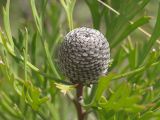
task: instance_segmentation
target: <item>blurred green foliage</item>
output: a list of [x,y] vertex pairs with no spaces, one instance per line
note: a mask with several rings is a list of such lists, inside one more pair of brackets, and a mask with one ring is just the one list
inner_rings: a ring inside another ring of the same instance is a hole
[[22,0],[0,0],[0,120],[77,120],[77,112],[73,101],[77,101],[75,94],[75,89],[76,85],[73,85],[63,76],[57,67],[56,51],[59,44],[63,39],[64,35],[75,27],[85,26],[97,29],[103,32],[110,44],[112,61],[110,65],[109,72],[106,76],[100,77],[97,85],[93,85],[90,87],[84,86],[83,99],[81,104],[85,112],[85,119],[92,120],[126,120],[159,120],[160,116],[159,105],[160,107],[160,81],[160,41],[158,40],[160,35],[160,5],[158,0],[102,0],[86,0],[82,1],[70,0]]

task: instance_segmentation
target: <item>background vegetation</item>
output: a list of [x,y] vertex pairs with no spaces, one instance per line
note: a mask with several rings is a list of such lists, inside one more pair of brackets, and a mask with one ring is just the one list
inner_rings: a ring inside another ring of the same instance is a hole
[[76,85],[73,85],[62,76],[56,65],[57,60],[55,56],[58,43],[63,40],[63,36],[68,32],[74,28],[82,26],[90,27],[100,30],[106,37],[110,43],[111,53],[111,63],[108,75],[100,78],[98,84],[90,87],[84,87],[83,98],[80,102],[81,106],[84,110],[84,118],[90,120],[159,120],[160,116],[160,48],[160,40],[158,40],[160,35],[160,5],[158,0],[86,0],[14,0],[0,0],[0,120],[71,120],[82,119],[82,116],[77,117],[79,110],[77,105],[79,103],[76,97],[75,90]]

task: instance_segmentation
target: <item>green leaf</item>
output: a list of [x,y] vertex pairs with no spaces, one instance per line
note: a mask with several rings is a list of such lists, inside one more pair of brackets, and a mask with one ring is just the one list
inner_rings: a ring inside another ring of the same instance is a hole
[[100,28],[100,24],[102,16],[103,16],[102,13],[101,11],[100,13],[99,5],[98,1],[94,0],[85,0],[85,1],[87,4],[90,10],[92,17],[93,25],[95,29],[99,29]]
[[3,18],[4,26],[7,36],[8,39],[12,49],[14,49],[14,43],[12,37],[10,25],[9,14],[10,0],[7,0],[6,8],[3,8]]
[[49,50],[48,45],[46,41],[46,39],[44,42],[44,46],[46,53],[47,58],[50,66],[53,72],[56,76],[58,79],[62,79],[61,78],[57,70],[56,69],[55,65],[53,64],[51,56]]
[[24,38],[25,43],[24,54],[24,70],[25,76],[25,80],[27,80],[27,64],[28,50],[28,31],[26,27],[25,37]]
[[73,11],[76,1],[77,0],[60,0],[61,3],[64,8],[67,15],[68,23],[68,24],[70,31],[74,28],[73,21]]
[[0,106],[2,106],[4,111],[7,112],[8,112],[8,115],[9,113],[12,117],[21,118],[21,113],[18,107],[13,107],[15,106],[13,102],[8,95],[4,92],[0,92],[0,102],[1,102]]
[[129,40],[129,53],[127,53],[128,55],[129,64],[131,69],[135,69],[137,67],[138,63],[138,45],[137,44],[133,45],[133,42],[130,38]]
[[4,47],[5,47],[8,52],[14,56],[15,56],[15,53],[13,47],[9,44],[2,31],[0,29],[0,38]]
[[37,28],[41,36],[42,34],[42,19],[38,14],[35,3],[35,0],[30,0],[30,2],[32,10],[33,15],[36,25]]
[[142,115],[139,119],[140,120],[148,120],[153,119],[158,120],[160,118],[160,114],[159,110],[155,111],[149,111]]
[[103,76],[99,78],[99,80],[96,92],[94,97],[91,103],[93,106],[97,104],[101,97],[104,91],[108,86],[110,82],[115,75],[112,73],[108,74],[107,76]]
[[41,98],[41,93],[42,93],[41,89],[32,85],[29,81],[26,81],[25,84],[25,86],[27,90],[23,92],[25,93],[25,99],[26,103],[27,103],[31,106],[33,110],[38,111],[39,108],[42,103],[43,105],[43,103],[48,101],[49,99],[49,97],[48,96],[42,97]]
[[[115,93],[114,91],[114,95],[113,93],[109,100],[109,101],[113,102],[111,101],[115,101],[119,100],[120,97],[124,98],[129,96],[131,90],[130,89],[130,85],[126,83],[122,83],[122,84],[116,91]],[[127,91],[126,92],[126,90],[127,90]],[[125,93],[125,94],[124,95],[124,93]]]
[[34,34],[32,38],[31,50],[32,52],[31,51],[32,58],[31,56],[32,60],[32,63],[35,64],[36,62],[36,53],[37,47],[36,42],[37,44],[36,40],[37,42],[37,32],[35,33]]
[[151,37],[148,43],[147,41],[147,44],[145,44],[140,55],[141,55],[140,59],[139,60],[139,64],[142,64],[144,61],[149,52],[152,48],[157,39],[160,37],[160,5],[159,3],[158,13],[156,23]]
[[16,80],[14,80],[13,84],[14,88],[19,95],[22,96],[23,92],[22,94],[23,91],[23,87],[22,84],[21,84]]
[[131,23],[124,29],[119,33],[121,33],[118,38],[117,36],[114,40],[114,42],[112,42],[111,47],[112,48],[119,44],[119,43],[125,39],[128,35],[139,27],[149,22],[150,18],[151,17],[145,16],[143,17],[132,23]]
[[136,104],[141,100],[141,96],[137,95],[134,95],[130,96],[131,92],[131,86],[125,83],[122,83],[120,87],[110,96],[108,100],[107,100],[103,97],[101,97],[101,101],[98,102],[100,103],[96,106],[101,108],[104,109],[106,110],[104,111],[118,111],[122,110],[130,112],[138,112],[144,110],[144,107]]
[[151,65],[152,64],[157,60],[158,56],[158,54],[154,48],[150,53],[148,59],[147,63],[145,65],[146,68],[149,68]]
[[[134,0],[127,1],[121,0],[118,2],[114,0],[110,1],[111,2],[104,3],[104,2],[99,0],[105,7],[109,9],[110,10],[105,10],[105,14],[106,28],[106,35],[110,43],[111,47],[112,48],[116,46],[120,41],[124,40],[124,37],[129,35],[130,33],[131,32],[125,33],[128,35],[123,35],[123,31],[124,33],[126,29],[130,22],[132,25],[132,21],[131,21],[147,4],[151,0],[144,0],[140,1]],[[113,15],[113,13],[116,14],[116,15]],[[119,16],[116,16],[117,14]],[[114,8],[115,7],[117,8]]]

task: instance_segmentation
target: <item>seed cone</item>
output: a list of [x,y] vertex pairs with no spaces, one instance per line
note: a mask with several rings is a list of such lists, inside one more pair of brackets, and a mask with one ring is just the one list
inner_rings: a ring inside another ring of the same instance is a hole
[[79,84],[85,84],[90,85],[88,84],[96,83],[99,77],[99,76],[103,75],[107,73],[108,66],[110,58],[110,51],[109,44],[103,34],[101,33],[97,30],[89,28],[83,27],[81,28],[77,28],[68,33],[65,37],[63,42],[61,44],[58,51],[58,64],[60,68],[60,69],[63,73],[72,83]]

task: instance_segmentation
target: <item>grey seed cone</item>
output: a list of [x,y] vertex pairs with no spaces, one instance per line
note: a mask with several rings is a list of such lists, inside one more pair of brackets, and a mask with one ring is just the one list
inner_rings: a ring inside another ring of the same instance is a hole
[[63,42],[61,44],[58,51],[58,64],[62,72],[72,83],[83,84],[89,84],[96,83],[99,77],[107,73],[108,66],[110,58],[110,51],[109,44],[103,34],[101,33],[97,30],[89,28],[83,27],[81,28],[77,28],[68,33],[65,37]]

